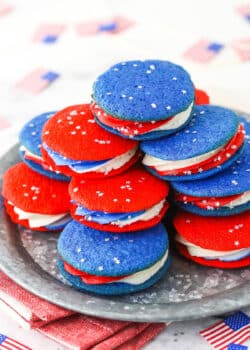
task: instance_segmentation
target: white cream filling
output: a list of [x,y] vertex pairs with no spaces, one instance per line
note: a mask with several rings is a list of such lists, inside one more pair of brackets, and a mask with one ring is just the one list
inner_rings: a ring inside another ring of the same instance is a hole
[[112,225],[116,225],[120,227],[131,224],[138,221],[147,221],[153,218],[159,214],[163,207],[165,202],[165,199],[160,202],[144,212],[144,213],[136,217],[126,220],[118,220],[111,223]]
[[[146,269],[135,273],[120,280],[114,281],[117,282],[126,283],[130,284],[137,285],[141,284],[148,280],[160,270],[164,265],[168,257],[169,251],[168,253],[168,249],[166,252],[160,260],[153,265]],[[111,282],[109,283],[113,283],[115,282]]]
[[224,205],[223,207],[227,207],[234,208],[234,207],[242,205],[250,201],[250,190],[245,192],[244,192],[241,197],[238,198]]
[[250,253],[250,248],[245,248],[236,250],[226,251],[218,251],[207,249],[202,248],[188,241],[179,235],[176,235],[175,240],[180,243],[184,245],[187,249],[190,255],[205,258],[221,259],[230,261],[237,258],[238,256],[239,260],[241,256],[245,256],[249,251]]
[[[192,109],[193,105],[193,101],[188,107],[187,109],[174,116],[170,121],[166,121],[166,123],[157,128],[150,131],[150,132],[155,131],[167,130],[176,129],[183,125],[187,121],[190,116]],[[149,133],[148,131],[147,133]]]
[[14,212],[19,216],[17,217],[21,220],[28,220],[30,228],[34,228],[41,227],[50,225],[51,224],[55,223],[59,220],[63,219],[64,218],[68,215],[68,213],[64,213],[55,215],[50,215],[40,214],[29,212],[24,211],[19,208],[15,206],[14,207]]
[[183,168],[191,166],[197,164],[210,158],[218,153],[223,149],[225,145],[223,145],[223,146],[199,156],[194,157],[183,160],[175,160],[177,161],[171,160],[165,160],[151,156],[147,154],[146,153],[143,159],[143,164],[149,166],[153,166],[156,170],[163,171],[174,170]]
[[[125,164],[135,155],[137,151],[137,147],[134,148],[125,153],[112,159],[101,165],[94,167],[90,169],[82,170],[83,171],[78,170],[77,173],[81,173],[80,174],[94,171],[95,172],[100,172],[106,174],[107,174],[111,171],[117,169],[121,167]],[[74,171],[77,171],[73,168],[75,167],[68,166]]]
[[28,150],[25,146],[21,145],[19,149],[21,150],[19,151],[25,152],[25,155],[27,155],[38,160],[42,161],[43,159],[43,158],[34,154]]

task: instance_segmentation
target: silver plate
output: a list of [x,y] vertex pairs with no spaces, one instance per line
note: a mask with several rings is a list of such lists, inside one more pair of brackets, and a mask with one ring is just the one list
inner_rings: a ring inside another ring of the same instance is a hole
[[[242,308],[250,305],[250,273],[249,269],[226,270],[203,267],[177,256],[173,257],[172,265],[165,277],[156,285],[144,291],[126,296],[108,297],[102,297],[80,292],[63,283],[57,269],[56,262],[57,253],[56,246],[58,234],[52,233],[39,233],[21,228],[10,221],[1,204],[0,209],[0,269],[17,283],[34,294],[53,303],[80,313],[114,319],[147,322],[154,322],[192,319],[221,314]],[[11,165],[19,161],[18,154],[18,146],[14,146],[0,161],[1,167],[0,174],[1,178],[5,170]]]

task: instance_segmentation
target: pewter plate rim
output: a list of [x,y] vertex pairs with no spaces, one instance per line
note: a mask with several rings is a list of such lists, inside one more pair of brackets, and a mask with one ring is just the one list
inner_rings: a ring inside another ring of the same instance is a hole
[[[3,209],[0,210],[0,269],[18,284],[32,293],[50,302],[70,310],[88,315],[127,321],[144,322],[160,322],[179,321],[217,315],[233,311],[250,305],[249,290],[250,292],[250,282],[246,281],[238,286],[211,296],[207,296],[200,299],[196,299],[174,303],[165,303],[138,304],[119,301],[115,301],[111,310],[105,305],[107,301],[111,304],[109,297],[102,297],[80,292],[61,282],[42,269],[33,259],[28,253],[24,247],[19,234],[18,226],[11,222]],[[14,145],[0,160],[0,165],[12,158],[17,151],[19,145]]]

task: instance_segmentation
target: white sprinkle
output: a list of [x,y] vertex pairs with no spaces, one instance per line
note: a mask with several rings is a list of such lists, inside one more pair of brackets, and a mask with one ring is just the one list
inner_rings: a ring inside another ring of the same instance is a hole
[[151,74],[151,70],[147,70],[146,72],[147,74]]
[[142,85],[138,85],[137,87],[138,89],[142,89]]
[[226,153],[226,157],[229,158],[230,158],[231,154],[230,156],[230,153]]
[[49,133],[48,129],[47,131],[44,132],[45,135],[48,135]]
[[202,111],[198,114],[205,114],[205,111]]
[[238,182],[236,180],[232,180],[231,183],[234,185],[238,185]]
[[80,261],[80,262],[84,262],[85,260],[85,258],[81,258]]
[[127,96],[124,94],[121,95],[123,99],[124,98]]
[[35,124],[31,123],[30,122],[29,127],[34,127],[34,125]]
[[112,93],[111,92],[107,92],[106,95],[111,95]]
[[170,110],[171,108],[171,106],[169,105],[165,107],[167,108],[165,109]]
[[27,197],[30,195],[28,193],[24,193],[24,196]]
[[118,200],[119,199],[115,198],[114,197],[113,202],[118,202]]
[[134,241],[135,240],[131,239],[130,238],[129,243],[133,243]]
[[186,94],[188,92],[185,90],[180,91],[184,94]]
[[153,108],[157,108],[157,105],[155,103],[151,103],[151,107]]
[[85,115],[87,113],[83,112],[80,112],[81,115]]
[[76,192],[78,192],[79,188],[78,187],[74,187],[73,190],[74,194]]
[[34,196],[33,195],[32,200],[35,200],[39,197],[35,196]]
[[133,64],[134,67],[137,67],[139,65],[137,64]]
[[77,248],[77,252],[80,253],[81,252],[81,248],[79,248],[81,247]]
[[73,135],[77,134],[76,133],[76,131],[71,131],[70,133]]
[[127,198],[124,200],[127,202],[131,202],[131,199]]
[[103,271],[103,266],[98,266],[98,270],[101,271]]
[[72,120],[72,117],[71,116],[67,116],[66,120],[67,119],[68,120]]
[[74,116],[77,115],[77,111],[75,110],[71,111],[69,114],[70,116]]
[[86,135],[86,131],[82,131],[81,133],[82,135]]
[[32,132],[31,135],[36,135],[36,132]]
[[110,237],[109,239],[108,237],[103,240],[106,242],[110,241]]
[[239,241],[235,241],[234,244],[237,246],[240,244]]
[[116,257],[114,257],[113,260],[116,264],[120,264],[120,260]]
[[119,69],[118,68],[114,68],[113,71],[119,71]]
[[177,77],[173,77],[172,80],[177,80]]
[[82,126],[78,125],[75,127],[77,130],[81,129],[81,127]]
[[191,223],[191,220],[190,219],[186,219],[186,223],[189,223],[187,224]]
[[73,121],[68,121],[70,122],[67,124],[72,125],[75,123]]
[[229,229],[228,231],[229,233],[233,233],[234,230],[233,229]]
[[197,140],[195,137],[192,141],[192,142],[196,142]]
[[151,65],[149,66],[151,70],[155,70],[155,66],[153,65]]
[[27,187],[27,184],[22,184],[22,187]]

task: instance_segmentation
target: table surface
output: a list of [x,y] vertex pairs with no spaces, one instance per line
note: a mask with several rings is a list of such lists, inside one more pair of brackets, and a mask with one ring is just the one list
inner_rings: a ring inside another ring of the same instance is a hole
[[[203,1],[195,0],[185,1],[155,0],[151,3],[140,0],[84,0],[52,0],[35,1],[29,0],[10,0],[14,7],[12,12],[0,17],[0,52],[1,56],[0,75],[0,137],[1,143],[0,156],[16,142],[19,129],[25,121],[42,112],[59,109],[71,104],[89,102],[92,82],[98,74],[111,64],[128,59],[137,59],[156,58],[174,61],[185,66],[191,74],[195,85],[206,90],[211,97],[212,103],[250,112],[250,101],[249,97],[250,85],[250,61],[243,63],[231,47],[233,40],[250,38],[250,23],[243,19],[235,10],[247,0],[215,0]],[[200,330],[216,322],[215,317],[198,321],[174,323],[144,349],[162,350],[168,348],[181,350],[190,349],[191,343],[193,350],[212,349],[198,334]],[[76,23],[92,19],[109,18],[118,14],[122,15],[135,21],[135,26],[119,35],[101,35],[89,37],[78,37],[74,27]],[[0,332],[13,337],[32,347],[34,350],[51,349],[63,350],[63,348],[34,331],[22,329],[6,315],[0,313]],[[42,66],[60,73],[60,78],[40,94],[31,95],[16,88],[16,83],[31,71]],[[183,59],[183,52],[202,38],[220,42],[226,45],[222,52],[209,64],[197,64]],[[56,44],[48,45],[32,42],[31,38],[39,23],[66,23],[66,29]],[[8,120],[11,126],[6,128],[1,124],[1,120]]]

